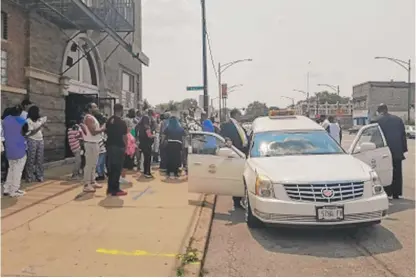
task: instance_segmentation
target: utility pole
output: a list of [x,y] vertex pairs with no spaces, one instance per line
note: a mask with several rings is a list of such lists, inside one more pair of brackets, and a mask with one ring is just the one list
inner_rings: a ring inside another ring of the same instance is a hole
[[209,104],[208,87],[208,83],[207,62],[207,54],[206,33],[206,17],[205,0],[201,0],[202,21],[202,46],[203,72],[204,100],[204,109],[206,113],[209,113]]
[[219,120],[221,123],[222,115],[222,92],[221,75],[221,63],[218,63],[218,85],[219,93],[218,97],[219,101]]
[[411,120],[411,109],[412,105],[411,100],[411,67],[411,61],[409,58],[408,63],[408,124],[410,124]]

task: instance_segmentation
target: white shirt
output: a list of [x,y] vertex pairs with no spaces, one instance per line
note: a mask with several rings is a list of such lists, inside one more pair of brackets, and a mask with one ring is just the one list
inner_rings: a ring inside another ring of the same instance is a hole
[[340,143],[340,125],[339,127],[338,123],[329,123],[329,133],[331,137],[335,139],[338,143],[339,145]]
[[[102,138],[101,134],[99,133],[95,135],[92,135],[88,127],[88,126],[85,125],[86,134],[82,134],[84,135],[83,138],[85,142],[88,142],[99,143]],[[87,114],[84,119],[84,123],[88,117],[89,118],[93,119],[94,123],[96,129],[99,129],[100,127],[98,120],[93,116],[89,114]]]
[[28,112],[27,112],[23,110],[21,113],[20,117],[23,117],[21,118],[27,119]]
[[326,129],[330,124],[329,120],[327,119],[326,119],[321,123],[323,124],[321,124],[324,129]]
[[[34,130],[38,128],[42,125],[43,121],[40,119],[39,119],[35,122],[34,123],[31,119],[27,119],[29,133]],[[34,134],[30,136],[28,136],[28,138],[39,141],[42,140],[43,140],[43,136],[42,129],[39,130],[39,131]]]

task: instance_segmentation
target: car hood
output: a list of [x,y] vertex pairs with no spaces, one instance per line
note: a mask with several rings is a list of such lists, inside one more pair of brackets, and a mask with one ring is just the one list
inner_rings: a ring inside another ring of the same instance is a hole
[[251,164],[259,174],[264,175],[276,183],[325,183],[347,181],[365,181],[370,180],[370,174],[371,168],[360,160],[348,154],[342,154],[338,155],[315,155],[293,156],[250,158]]

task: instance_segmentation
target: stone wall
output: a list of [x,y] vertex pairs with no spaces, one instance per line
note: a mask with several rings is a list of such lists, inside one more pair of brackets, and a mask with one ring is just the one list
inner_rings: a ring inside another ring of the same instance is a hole
[[32,77],[29,78],[29,93],[31,101],[40,108],[42,115],[48,117],[48,129],[44,128],[45,152],[45,158],[46,162],[51,161],[60,160],[65,158],[65,134],[66,130],[65,123],[65,98],[61,95],[58,81],[58,77],[61,71],[62,59],[67,41],[66,35],[54,25],[40,17],[35,13],[30,13],[30,58],[29,67],[33,70],[38,69],[42,70],[41,75],[44,77],[49,77],[47,81]]
[[27,33],[28,35],[27,26],[27,15],[22,9],[11,2],[6,0],[1,2],[1,11],[7,13],[7,33],[8,37],[7,40],[2,40],[1,49],[7,51],[7,69],[8,81],[6,85],[15,88],[26,88],[26,82],[24,68],[27,62]]

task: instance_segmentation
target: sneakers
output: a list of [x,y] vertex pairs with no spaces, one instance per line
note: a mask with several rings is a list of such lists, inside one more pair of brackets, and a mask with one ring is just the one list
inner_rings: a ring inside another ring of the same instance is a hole
[[119,181],[121,185],[122,184],[130,184],[130,182],[124,178],[120,177]]
[[125,191],[121,190],[116,193],[111,195],[116,196],[126,196],[128,193]]
[[99,181],[104,181],[105,180],[105,176],[99,176],[94,180]]
[[20,197],[24,195],[25,195],[25,191],[21,190],[18,190],[14,192],[9,194],[9,196],[14,197]]
[[144,176],[145,178],[150,179],[151,179],[155,177],[151,174],[144,174]]
[[91,185],[84,185],[84,187],[83,192],[88,193],[92,193],[96,191],[96,189]]
[[92,186],[95,188],[101,188],[104,186],[102,185],[97,183],[93,183]]

